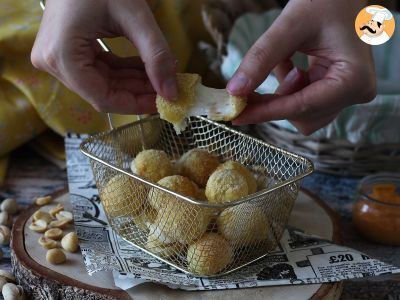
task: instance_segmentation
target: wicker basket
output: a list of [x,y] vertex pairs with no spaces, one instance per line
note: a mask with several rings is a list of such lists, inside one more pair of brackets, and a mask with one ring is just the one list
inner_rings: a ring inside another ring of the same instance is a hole
[[[400,144],[356,145],[344,140],[330,139],[322,139],[311,136],[305,136],[272,123],[264,123],[252,127],[252,133],[265,140],[288,150],[305,156],[313,160],[315,164],[316,170],[341,175],[361,176],[369,173],[381,171],[400,171]],[[213,58],[213,70],[220,69],[217,65],[222,63],[222,58],[226,53],[226,46],[230,31],[236,19],[245,13],[254,12],[262,12],[269,9],[283,6],[286,1],[282,0],[252,0],[248,1],[234,0],[209,0],[204,3],[202,14],[205,26],[211,35],[217,47],[217,57]],[[389,8],[394,9],[399,1],[389,1],[384,1],[384,5]]]

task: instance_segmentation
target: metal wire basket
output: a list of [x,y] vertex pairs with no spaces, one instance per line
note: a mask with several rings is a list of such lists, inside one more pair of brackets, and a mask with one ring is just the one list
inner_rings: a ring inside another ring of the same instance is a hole
[[[184,272],[197,276],[220,276],[234,271],[263,257],[276,248],[287,222],[290,213],[299,190],[301,179],[314,171],[312,163],[307,159],[288,152],[202,117],[191,117],[188,121],[188,129],[180,135],[176,135],[172,125],[154,116],[137,122],[93,136],[83,142],[81,146],[82,152],[91,159],[92,168],[102,203],[110,225],[124,239],[135,246]],[[202,148],[219,157],[221,161],[232,160],[242,163],[255,174],[259,187],[256,193],[233,202],[218,204],[207,202],[201,196],[195,197],[184,196],[132,173],[129,166],[134,157],[142,150],[143,140],[147,149],[160,149],[165,151],[173,161],[192,148]]]

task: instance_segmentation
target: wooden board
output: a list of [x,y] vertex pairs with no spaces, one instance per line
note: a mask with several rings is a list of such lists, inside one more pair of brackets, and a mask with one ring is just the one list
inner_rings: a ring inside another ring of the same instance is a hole
[[[91,276],[87,274],[80,252],[73,254],[67,253],[68,263],[56,266],[48,264],[45,258],[45,250],[38,245],[37,241],[41,234],[32,232],[27,228],[31,222],[31,216],[39,207],[33,206],[21,213],[14,225],[11,254],[15,274],[18,281],[33,299],[139,299],[245,299],[310,299],[338,299],[341,293],[341,283],[294,286],[282,286],[234,290],[190,292],[179,290],[173,290],[157,284],[147,283],[131,289],[126,292],[115,287],[111,272],[98,272]],[[324,203],[308,192],[301,191],[297,200],[290,219],[289,224],[325,238],[339,242],[338,226],[333,212],[328,209]],[[71,211],[69,200],[69,196],[64,190],[54,195],[55,201],[54,206],[58,203],[63,203],[66,209]]]

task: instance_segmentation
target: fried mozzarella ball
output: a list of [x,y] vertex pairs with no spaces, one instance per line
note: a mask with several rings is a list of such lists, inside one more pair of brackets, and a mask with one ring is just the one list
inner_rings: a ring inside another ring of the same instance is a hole
[[157,235],[151,232],[148,236],[145,246],[145,248],[153,253],[162,257],[167,258],[178,254],[184,250],[184,246],[182,244],[176,243],[172,243],[168,244],[162,241],[160,241]]
[[137,215],[142,211],[146,192],[145,186],[129,176],[122,174],[118,174],[110,179],[106,185],[100,191],[100,195],[104,209],[110,216]]
[[194,273],[200,275],[215,275],[225,268],[231,261],[233,256],[233,252],[230,245],[227,240],[217,233],[207,233],[197,241],[188,247],[187,260],[189,269]]
[[248,195],[248,186],[245,177],[239,172],[235,170],[229,169],[223,169],[214,172],[210,177],[207,182],[205,193],[208,200],[214,203],[219,203],[230,202],[246,196]]
[[198,74],[178,73],[177,78],[178,95],[175,101],[169,101],[158,94],[156,98],[156,105],[161,119],[168,121],[173,125],[176,132],[178,134],[185,130],[187,125],[186,118],[190,116],[206,115],[209,119],[219,121],[223,120],[228,121],[235,119],[245,108],[247,104],[247,98],[230,95],[226,89],[216,89],[207,87],[201,84],[201,78]]
[[[196,184],[186,177],[179,175],[174,175],[163,178],[157,182],[158,184],[173,191],[186,196],[194,198],[199,198],[199,190]],[[163,191],[156,188],[152,188],[149,193],[148,198],[149,203],[154,209],[159,210],[163,208],[168,202],[178,203],[180,202],[176,197],[168,193]]]
[[210,176],[214,171],[220,164],[218,158],[204,149],[200,149],[196,148],[189,151],[182,155],[177,164],[180,174],[189,178],[201,187],[205,187]]
[[133,221],[137,227],[138,227],[142,230],[145,231],[149,228],[150,224],[153,224],[157,216],[157,210],[156,210],[149,205],[146,205],[141,214],[136,216],[133,216]]
[[270,231],[267,218],[260,208],[247,203],[243,203],[234,207],[231,207],[224,210],[217,219],[218,231],[232,244],[236,246],[248,246],[267,239]]
[[178,242],[182,244],[189,244],[203,235],[206,231],[212,215],[212,210],[207,208],[202,207],[187,202],[181,201],[178,203],[171,201],[160,210],[154,223],[160,233],[159,235],[172,242]]
[[168,156],[165,152],[161,150],[150,149],[139,152],[131,164],[131,168],[132,172],[138,175],[143,177],[149,181],[156,182],[165,177],[173,174],[173,167],[171,162]]
[[257,190],[257,182],[253,174],[243,165],[238,162],[230,160],[225,162],[219,166],[216,170],[216,171],[224,169],[230,169],[238,171],[244,177],[246,181],[248,186],[248,190],[249,194],[254,194]]

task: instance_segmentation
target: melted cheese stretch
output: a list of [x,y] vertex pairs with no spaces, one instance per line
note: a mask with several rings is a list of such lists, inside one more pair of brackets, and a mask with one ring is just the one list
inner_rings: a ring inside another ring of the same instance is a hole
[[178,98],[174,101],[169,101],[158,95],[156,100],[157,108],[161,118],[173,124],[175,129],[178,134],[186,128],[186,117],[193,116],[202,115],[207,117],[212,120],[219,121],[230,121],[237,117],[244,109],[247,103],[245,99],[230,95],[225,89],[217,89],[205,87],[201,83],[201,77],[196,74],[177,74],[178,94]]

